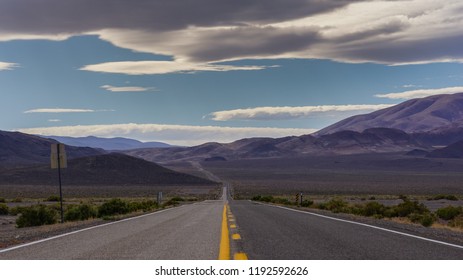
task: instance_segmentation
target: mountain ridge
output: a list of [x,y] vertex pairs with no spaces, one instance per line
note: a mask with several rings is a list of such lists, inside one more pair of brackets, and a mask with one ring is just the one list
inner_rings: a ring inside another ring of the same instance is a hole
[[340,121],[314,133],[315,137],[328,134],[343,130],[362,131],[369,128],[378,127],[393,128],[402,130],[408,133],[420,133],[429,132],[435,130],[441,130],[445,127],[450,128],[459,127],[463,127],[463,93],[449,94],[435,95],[423,98],[419,98],[408,100],[399,104],[367,114],[353,116]]
[[100,148],[109,151],[125,150],[143,148],[162,148],[173,147],[167,143],[159,142],[143,142],[133,139],[121,137],[107,138],[98,137],[94,136],[78,137],[56,136],[43,136],[43,137],[56,140],[64,144],[79,147],[83,147]]

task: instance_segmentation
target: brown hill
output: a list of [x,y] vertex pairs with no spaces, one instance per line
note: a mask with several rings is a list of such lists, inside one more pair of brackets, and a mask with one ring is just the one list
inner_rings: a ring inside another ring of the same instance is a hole
[[[81,185],[83,186],[92,185],[119,186],[124,185],[144,185],[148,186],[153,185],[210,185],[216,183],[208,180],[168,169],[154,163],[122,154],[113,153],[74,159],[68,162],[68,168],[62,170],[63,183],[67,185]],[[57,171],[50,169],[49,165],[40,165],[13,169],[3,170],[0,174],[0,181],[2,185],[55,185],[57,178]]]
[[[6,167],[21,166],[33,164],[48,163],[50,159],[51,144],[58,143],[56,140],[48,139],[32,135],[25,134],[17,132],[12,132],[0,131],[0,167]],[[104,154],[104,150],[90,148],[66,146],[66,152],[69,159],[100,154]]]
[[463,93],[458,93],[454,94],[436,95],[429,97],[409,100],[394,106],[367,114],[354,116],[341,121],[319,131],[314,135],[322,135],[331,134],[338,131],[349,130],[360,132],[369,128],[382,127],[399,129],[409,133],[416,133],[429,132],[433,130],[440,130],[447,128],[463,127]]

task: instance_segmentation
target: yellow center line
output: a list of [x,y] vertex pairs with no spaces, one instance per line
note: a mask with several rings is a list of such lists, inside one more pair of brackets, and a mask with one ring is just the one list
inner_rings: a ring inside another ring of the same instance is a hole
[[229,234],[227,216],[227,205],[224,205],[222,219],[221,239],[220,243],[219,256],[219,260],[230,260],[230,247]]
[[236,225],[234,224],[230,224],[230,228],[235,229],[236,227]]
[[242,238],[241,237],[240,234],[236,233],[232,235],[232,239],[234,240],[238,240]]

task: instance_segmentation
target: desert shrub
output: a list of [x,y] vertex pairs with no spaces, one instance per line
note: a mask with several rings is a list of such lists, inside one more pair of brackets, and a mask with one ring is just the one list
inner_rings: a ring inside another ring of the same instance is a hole
[[91,218],[95,218],[97,216],[97,212],[95,208],[87,204],[83,204],[79,205],[75,205],[71,206],[66,210],[64,214],[64,218],[66,221],[87,220]]
[[261,197],[260,201],[267,202],[272,202],[274,201],[274,197],[272,196],[265,196]]
[[275,203],[279,204],[290,205],[294,203],[288,200],[289,199],[284,198],[276,197],[278,198],[274,198],[272,202]]
[[301,207],[309,207],[313,205],[315,203],[311,200],[303,200],[301,204]]
[[130,212],[140,211],[140,210],[145,212],[154,209],[158,208],[158,203],[152,200],[143,200],[145,201],[137,202],[139,201],[134,201],[130,202],[128,206]]
[[450,221],[449,221],[448,225],[454,227],[458,227],[463,228],[463,214],[460,214]]
[[17,203],[21,203],[23,201],[22,198],[16,197],[18,198],[14,198],[12,201],[12,202]]
[[0,215],[8,215],[9,213],[9,209],[7,205],[5,204],[0,204]]
[[5,198],[1,197],[0,198],[0,203],[5,203],[6,202]]
[[125,214],[129,212],[129,208],[128,203],[120,199],[116,198],[115,199],[111,199],[110,201],[104,203],[98,207],[98,217],[110,216],[120,214]]
[[349,213],[351,212],[348,206],[348,203],[343,200],[339,198],[334,198],[324,204],[325,209],[331,211],[335,213],[341,213],[339,212]]
[[58,202],[60,201],[60,197],[55,195],[51,195],[53,196],[49,196],[46,200],[46,201],[51,202]]
[[376,200],[376,197],[374,196],[372,196],[368,199],[371,200]]
[[9,208],[9,214],[14,216],[20,214],[22,210],[23,208],[24,210],[24,207],[18,206],[14,207]]
[[462,207],[458,207],[448,206],[447,207],[441,208],[436,211],[436,215],[440,218],[444,220],[451,220],[453,219],[457,216],[463,213],[463,209]]
[[394,217],[395,216],[402,217],[406,217],[410,215],[411,214],[422,214],[429,213],[429,211],[424,204],[420,203],[416,201],[411,201],[407,199],[407,200],[392,208],[395,213]]
[[458,198],[454,195],[446,195],[440,194],[438,195],[433,196],[435,197],[429,198],[427,199],[430,200],[439,200],[444,199],[454,201],[458,201]]
[[181,197],[176,196],[176,197],[171,198],[170,200],[174,201],[181,202],[185,201],[185,199]]
[[56,223],[57,219],[56,220],[57,213],[55,210],[44,205],[35,205],[37,206],[26,207],[21,209],[21,215],[17,218],[16,223],[18,228],[24,227],[37,226]]
[[375,201],[373,202],[369,202],[366,204],[364,206],[361,213],[364,216],[368,216],[383,217],[385,213],[388,208],[382,204],[379,203]]
[[413,213],[408,216],[411,222],[415,223],[419,223],[424,226],[427,227],[429,227],[435,222],[436,218],[430,213],[419,214],[417,213]]
[[180,197],[174,197],[170,199],[163,204],[163,207],[170,206],[174,206],[180,204],[178,203],[186,200]]

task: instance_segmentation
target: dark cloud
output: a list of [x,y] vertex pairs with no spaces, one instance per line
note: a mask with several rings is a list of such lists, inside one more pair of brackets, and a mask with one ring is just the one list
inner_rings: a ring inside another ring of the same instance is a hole
[[285,53],[298,51],[306,49],[312,44],[321,39],[317,31],[309,29],[300,29],[290,28],[280,29],[269,27],[265,28],[249,27],[244,28],[237,28],[215,31],[213,32],[209,31],[206,37],[201,40],[201,45],[191,46],[187,55],[193,61],[217,61],[237,58],[279,55]]
[[388,39],[382,40],[377,40],[371,43],[353,46],[349,48],[341,48],[337,50],[338,55],[344,59],[351,60],[366,61],[370,61],[389,64],[399,64],[419,62],[440,61],[463,59],[463,35],[456,35],[439,38],[429,38],[420,40],[411,38],[408,40],[401,38],[401,40]]
[[178,30],[192,25],[196,26],[239,25],[249,23],[264,23],[301,18],[307,16],[332,10],[356,1],[350,0],[194,0],[56,0],[0,0],[0,31],[17,33],[36,34],[78,33],[106,28],[120,28],[154,30]]

